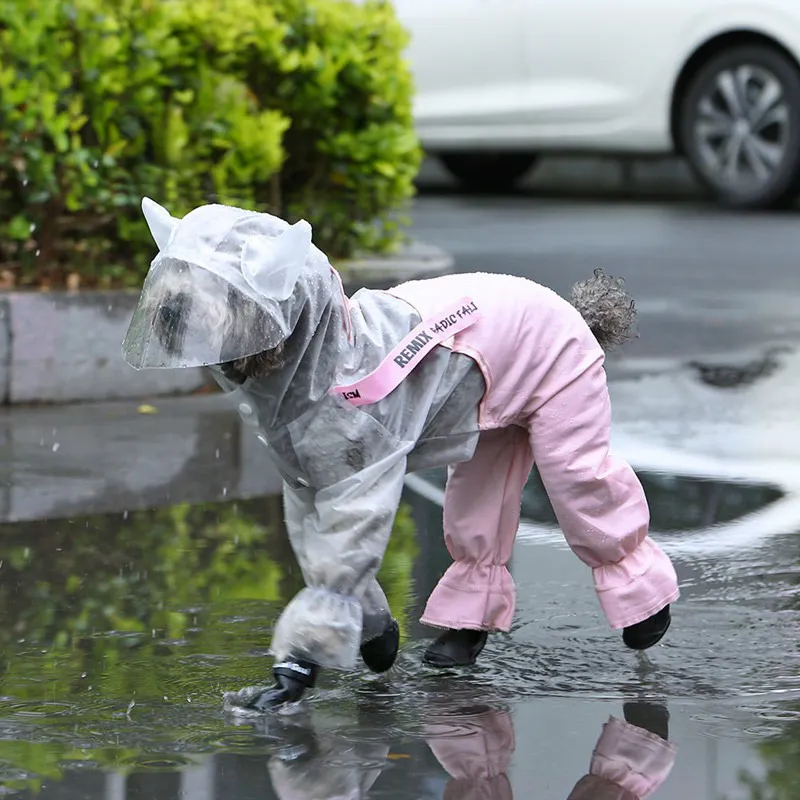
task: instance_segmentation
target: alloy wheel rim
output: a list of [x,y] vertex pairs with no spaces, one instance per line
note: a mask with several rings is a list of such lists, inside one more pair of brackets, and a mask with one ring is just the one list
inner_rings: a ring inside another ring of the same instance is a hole
[[699,99],[693,131],[702,168],[719,183],[735,190],[752,191],[769,183],[782,166],[788,150],[790,126],[790,110],[782,82],[771,72],[761,66],[741,65],[735,68],[725,69],[717,74],[712,85]]

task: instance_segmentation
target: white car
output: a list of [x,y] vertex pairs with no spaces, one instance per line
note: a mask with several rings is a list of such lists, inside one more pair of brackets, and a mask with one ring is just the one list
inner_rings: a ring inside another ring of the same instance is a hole
[[397,15],[412,35],[408,56],[417,88],[415,119],[426,152],[437,156],[460,181],[475,188],[508,188],[521,178],[543,153],[638,155],[682,154],[700,179],[725,204],[738,207],[773,207],[793,200],[800,190],[800,0],[393,0]]

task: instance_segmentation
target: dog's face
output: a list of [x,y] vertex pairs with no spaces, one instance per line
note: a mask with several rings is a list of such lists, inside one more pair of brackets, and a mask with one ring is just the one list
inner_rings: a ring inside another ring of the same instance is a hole
[[192,300],[191,294],[187,291],[179,291],[173,294],[168,295],[158,309],[154,317],[155,321],[155,332],[164,350],[171,356],[179,356],[183,350],[183,344],[188,328],[187,319],[189,318]]
[[274,347],[235,358],[240,353],[254,348],[242,344],[275,340],[277,327],[264,309],[249,301],[233,288],[216,281],[197,281],[195,272],[176,270],[169,270],[160,281],[159,291],[149,295],[152,307],[145,310],[153,321],[155,335],[166,354],[179,363],[184,356],[202,349],[219,355],[214,365],[230,380],[240,385],[250,378],[260,378],[275,372],[284,366],[285,341],[281,341]]

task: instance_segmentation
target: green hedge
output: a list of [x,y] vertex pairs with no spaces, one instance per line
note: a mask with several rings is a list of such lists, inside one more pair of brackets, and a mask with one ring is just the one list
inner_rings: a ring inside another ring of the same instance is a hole
[[[162,741],[206,747],[209,732],[203,715],[218,715],[222,691],[268,680],[270,660],[256,654],[267,651],[272,623],[304,582],[281,525],[284,504],[279,496],[224,503],[184,505],[64,520],[19,522],[0,525],[0,691],[3,715],[34,709],[53,712],[53,702],[81,716],[81,742],[39,729],[12,741],[0,736],[0,789],[37,792],[42,782],[59,781],[74,762],[92,760],[99,768],[112,767],[126,771],[141,757],[152,754],[135,726],[130,736],[121,731],[109,708],[123,712],[133,699],[138,706],[132,715],[158,713]],[[417,552],[416,530],[409,506],[401,503],[379,577],[405,641],[408,615],[416,604],[412,571]],[[187,698],[200,716],[187,729],[184,713],[173,716],[171,709],[186,709]],[[108,725],[118,734],[109,738]]]
[[274,212],[291,220],[304,217],[314,225],[316,242],[334,258],[391,247],[402,234],[400,211],[411,195],[421,156],[411,114],[412,82],[403,54],[407,35],[384,0],[145,0],[0,0],[0,264],[6,283],[55,285],[74,282],[95,286],[139,284],[153,250],[139,211],[141,195],[150,195],[178,216],[202,202],[217,201]]

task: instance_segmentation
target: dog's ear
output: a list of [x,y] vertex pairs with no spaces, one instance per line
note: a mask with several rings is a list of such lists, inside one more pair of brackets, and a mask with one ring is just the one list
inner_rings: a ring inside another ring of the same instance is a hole
[[144,197],[142,200],[142,211],[152,236],[159,249],[162,250],[166,247],[175,228],[178,224],[178,221],[170,215],[168,211],[150,198]]
[[263,295],[279,300],[284,300],[291,295],[303,269],[312,244],[312,232],[311,225],[303,219],[285,229],[276,237],[254,236],[247,239],[241,254],[241,267],[242,273],[249,284]]

